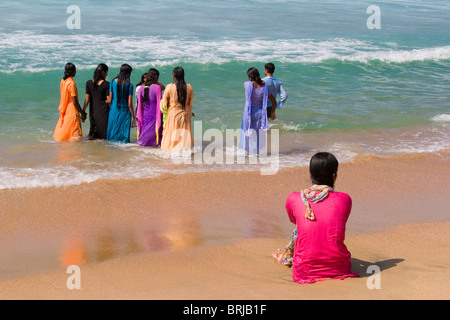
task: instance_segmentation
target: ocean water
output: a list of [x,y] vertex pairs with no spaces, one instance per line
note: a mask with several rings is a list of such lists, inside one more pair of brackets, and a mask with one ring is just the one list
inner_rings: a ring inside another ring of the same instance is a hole
[[[237,156],[233,164],[185,161],[179,164],[161,150],[136,146],[136,130],[132,129],[132,143],[127,145],[99,141],[75,143],[56,143],[52,136],[58,118],[59,86],[66,62],[74,62],[78,70],[75,80],[78,84],[80,103],[84,103],[84,86],[98,63],[106,63],[110,68],[108,80],[115,78],[122,62],[133,66],[132,83],[137,83],[144,72],[153,66],[161,72],[160,81],[165,84],[171,83],[171,70],[178,65],[186,70],[186,79],[194,88],[194,110],[198,124],[195,134],[195,153],[201,156],[212,141],[205,133],[214,128],[225,137],[228,129],[237,130],[240,126],[244,102],[243,85],[248,67],[257,67],[262,74],[265,62],[273,62],[276,66],[275,76],[282,80],[289,96],[286,106],[277,112],[278,120],[271,122],[271,130],[279,132],[279,168],[305,166],[316,151],[332,151],[341,162],[352,161],[359,155],[391,156],[396,154],[437,152],[450,149],[450,3],[446,1],[294,1],[275,0],[229,1],[95,1],[29,0],[25,1],[1,1],[0,6],[0,189],[64,186],[106,179],[122,179],[155,177],[168,172],[182,174],[187,172],[259,170],[264,166],[258,158],[240,163]],[[372,16],[367,10],[373,3],[380,8],[380,29],[369,29],[366,22]],[[66,10],[74,4],[80,8],[80,29],[71,29],[66,25],[73,13]],[[236,150],[233,146],[224,146],[224,154],[233,156]],[[84,135],[88,133],[89,121],[83,124]]]

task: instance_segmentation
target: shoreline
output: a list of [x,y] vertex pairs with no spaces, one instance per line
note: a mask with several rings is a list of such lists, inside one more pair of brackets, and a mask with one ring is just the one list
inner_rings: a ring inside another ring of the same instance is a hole
[[[61,188],[114,179],[114,181],[141,179],[153,179],[175,173],[181,175],[191,173],[204,174],[218,172],[257,172],[266,171],[269,175],[271,170],[280,171],[293,169],[303,166],[307,167],[311,156],[317,151],[325,150],[330,151],[343,163],[353,163],[361,158],[370,157],[379,158],[410,157],[415,154],[449,154],[450,150],[446,133],[448,128],[447,123],[435,121],[431,124],[397,128],[365,129],[350,131],[303,133],[284,132],[279,147],[279,163],[273,156],[258,158],[247,158],[242,162],[237,150],[224,149],[222,154],[216,155],[211,148],[210,138],[197,137],[194,156],[190,157],[171,158],[170,154],[164,152],[157,148],[143,148],[135,144],[107,143],[103,141],[85,141],[79,144],[57,144],[53,139],[39,140],[38,144],[17,144],[11,140],[6,144],[0,143],[5,149],[0,155],[4,162],[4,166],[0,167],[0,190],[44,188],[49,187]],[[25,162],[17,159],[17,154],[21,154]],[[188,165],[180,166],[177,162],[186,162]],[[227,164],[230,160],[234,160],[234,165]],[[437,132],[440,138],[433,136]]]
[[[32,298],[88,298],[182,299],[187,296],[197,299],[291,299],[281,291],[297,288],[290,278],[290,272],[272,262],[271,252],[285,245],[293,228],[284,210],[284,203],[288,194],[310,186],[307,167],[282,170],[275,176],[262,176],[257,172],[227,172],[170,174],[151,179],[98,181],[78,186],[0,190],[0,257],[4,263],[0,267],[0,287],[8,289],[0,292],[0,299]],[[420,258],[419,252],[435,260],[434,266],[441,269],[440,281],[445,291],[435,295],[429,293],[412,296],[398,288],[393,298],[448,298],[448,288],[441,277],[448,273],[448,259],[441,251],[449,242],[448,228],[449,216],[441,209],[449,206],[450,199],[438,195],[449,194],[450,182],[435,183],[433,177],[450,176],[449,156],[446,152],[436,155],[418,154],[385,158],[361,157],[352,162],[340,164],[336,190],[349,193],[353,200],[353,207],[347,227],[347,244],[356,264],[366,261],[380,261],[386,266],[399,264],[398,268],[389,267],[384,273],[393,274],[389,281],[405,278],[401,266],[413,268],[409,263]],[[67,277],[65,271],[66,265],[82,265],[83,274],[92,285],[76,294],[65,287]],[[330,297],[341,298],[332,294],[335,289],[347,287],[346,281],[326,281],[313,286],[319,295],[298,296],[293,299]],[[237,281],[257,288],[268,282],[275,291],[254,295],[250,289],[236,293]],[[150,269],[159,270],[164,275],[161,279],[151,272],[148,279],[153,290],[145,290],[137,278],[145,274],[146,264]],[[100,271],[121,284],[113,286],[95,280]],[[423,278],[436,275],[434,269],[421,268],[418,275],[414,272],[409,276]],[[189,266],[189,272],[198,282],[183,278],[176,266]],[[412,256],[407,259],[393,251],[396,242]],[[249,273],[247,267],[266,270],[256,278]],[[118,278],[122,268],[128,272],[130,278],[126,283]],[[430,233],[422,235],[424,244],[416,239],[423,227]],[[215,289],[213,294],[203,295],[203,291],[211,290],[211,286],[224,289]],[[59,287],[45,287],[64,278]],[[209,284],[203,284],[202,275],[209,274]],[[247,266],[245,255],[253,252]],[[221,265],[207,257],[220,258]],[[371,299],[379,296],[369,294],[361,296]],[[410,243],[404,243],[405,238],[415,239]],[[208,271],[212,262],[216,271]],[[427,283],[420,282],[416,285],[427,287]],[[363,280],[355,280],[360,287]],[[342,295],[344,299],[353,295]]]

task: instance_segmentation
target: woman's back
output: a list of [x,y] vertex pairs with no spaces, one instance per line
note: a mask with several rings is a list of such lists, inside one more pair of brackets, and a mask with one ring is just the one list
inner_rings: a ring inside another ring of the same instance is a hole
[[161,149],[166,151],[171,150],[190,150],[193,145],[193,140],[191,132],[192,104],[193,106],[193,90],[190,84],[186,84],[186,102],[184,110],[178,98],[177,88],[175,84],[170,84],[166,87],[162,101],[162,104],[168,108],[167,117],[162,141],[161,145]]
[[[170,84],[165,88],[165,92],[164,96],[167,100],[168,104],[168,111],[169,113],[171,109],[177,109],[175,110],[180,111],[184,108],[182,108],[182,104],[179,102],[178,97],[177,88],[175,84]],[[192,110],[192,100],[193,90],[190,84],[186,84],[186,102],[185,111],[189,114]]]
[[[154,84],[149,87],[148,88],[148,101],[146,101],[145,106],[148,107],[151,105],[153,106],[154,105],[157,103],[157,94],[156,90],[161,87],[157,86],[159,85]],[[144,86],[144,88],[141,92],[142,96],[143,99],[146,91]]]
[[339,192],[330,192],[327,198],[322,201],[315,203],[309,200],[308,202],[315,216],[316,220],[310,220],[305,217],[306,210],[300,193],[294,192],[288,196],[286,203],[286,207],[290,220],[297,225],[298,236],[295,245],[293,263],[293,277],[296,282],[301,283],[311,283],[329,278],[336,278],[341,279],[357,275],[351,273],[351,255],[344,243],[346,225],[352,206],[352,200],[348,194]]
[[128,111],[128,97],[133,94],[133,84],[129,83],[123,84],[125,85],[120,85],[117,83],[117,79],[115,79],[110,83],[110,87],[109,89],[111,93],[112,91],[113,96],[112,105],[114,105],[118,107],[119,108],[126,108],[125,112],[127,109]]
[[104,81],[103,80],[101,84],[95,84],[92,80],[88,80],[86,84],[86,93],[88,93],[91,97],[93,103],[96,104],[103,105],[107,99],[107,97],[109,93],[109,85],[110,85],[108,81]]
[[251,101],[252,99],[251,104],[253,106],[261,106],[263,105],[264,95],[264,86],[256,88],[253,88],[252,92]]
[[138,93],[138,107],[137,112],[139,136],[138,139],[137,144],[141,146],[159,146],[162,135],[162,114],[160,109],[161,93],[161,87],[155,83],[149,87],[145,86],[141,86]]
[[[72,96],[73,97],[78,95],[76,84],[73,78],[69,77],[68,79],[62,80],[61,79],[60,88],[61,97],[60,100],[60,107],[64,113],[69,112],[74,114],[75,116],[76,111],[73,106]],[[73,108],[68,108],[69,106]]]

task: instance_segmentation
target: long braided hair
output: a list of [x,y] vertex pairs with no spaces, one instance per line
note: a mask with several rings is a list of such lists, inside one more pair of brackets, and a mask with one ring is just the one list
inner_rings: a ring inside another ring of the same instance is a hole
[[123,64],[120,69],[120,72],[116,80],[118,88],[118,101],[122,101],[123,96],[124,97],[128,97],[130,92],[130,79],[132,71],[133,70],[131,66],[127,64]]
[[173,71],[173,76],[177,90],[178,100],[181,105],[182,105],[182,109],[184,110],[186,109],[187,91],[187,87],[186,83],[184,79],[185,75],[184,70],[182,67],[175,67]]
[[260,76],[258,69],[257,69],[253,67],[253,68],[248,69],[247,74],[250,80],[253,81],[254,81],[260,85],[263,85],[263,82]]

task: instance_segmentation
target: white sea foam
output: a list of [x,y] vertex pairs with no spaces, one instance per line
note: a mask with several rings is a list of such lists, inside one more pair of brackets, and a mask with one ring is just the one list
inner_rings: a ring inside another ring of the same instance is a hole
[[450,122],[450,114],[439,114],[441,115],[437,115],[431,118],[432,121],[439,122]]
[[[0,189],[34,188],[41,187],[64,187],[103,180],[132,179],[154,178],[166,174],[178,174],[212,172],[258,171],[267,167],[267,163],[252,158],[253,163],[248,161],[244,164],[235,161],[234,165],[227,165],[225,161],[229,155],[238,156],[236,149],[223,149],[224,160],[223,164],[196,163],[194,159],[189,156],[175,159],[181,164],[175,165],[172,157],[158,149],[148,148],[142,148],[132,144],[116,144],[117,154],[108,160],[90,160],[83,158],[69,162],[56,165],[49,163],[31,168],[17,167],[21,164],[15,163],[15,167],[0,166]],[[432,126],[423,126],[404,128],[370,130],[357,133],[353,132],[331,133],[287,133],[288,136],[282,136],[279,159],[279,169],[308,166],[310,158],[315,152],[326,151],[334,153],[341,163],[353,161],[359,155],[366,155],[387,156],[414,153],[432,153],[450,149],[450,129],[447,123],[439,123]],[[195,153],[201,157],[202,148],[197,144]]]
[[401,63],[417,61],[433,60],[434,61],[450,59],[450,46],[442,46],[444,47],[426,48],[422,49],[404,50],[383,50],[371,52],[362,52],[353,54],[347,57],[340,57],[339,59],[346,61],[367,62],[376,60],[385,62],[394,63]]
[[103,179],[107,180],[126,179],[152,178],[163,174],[168,171],[156,167],[148,166],[144,166],[137,170],[134,167],[114,166],[104,166],[104,168],[90,169],[86,168],[82,169],[72,166],[52,166],[37,168],[14,168],[0,167],[0,189],[34,188],[41,187],[64,187],[72,185],[79,185],[85,183],[89,183]]
[[113,67],[118,67],[124,62],[130,63],[135,67],[146,67],[150,65],[160,66],[171,65],[182,62],[189,63],[210,63],[221,64],[232,61],[252,61],[256,62],[273,61],[296,63],[317,63],[331,59],[361,62],[366,63],[375,60],[396,63],[429,60],[441,60],[450,59],[450,46],[405,50],[400,50],[397,45],[390,43],[376,45],[370,42],[353,39],[336,39],[324,41],[320,41],[309,39],[278,39],[274,47],[273,41],[257,39],[250,41],[244,41],[225,39],[212,41],[176,38],[166,39],[154,36],[128,37],[101,35],[48,35],[38,34],[28,31],[21,31],[14,33],[0,33],[0,62],[4,67],[2,72],[30,71],[35,72],[60,69],[67,61],[72,61],[80,68],[93,68],[100,62],[104,62]]

